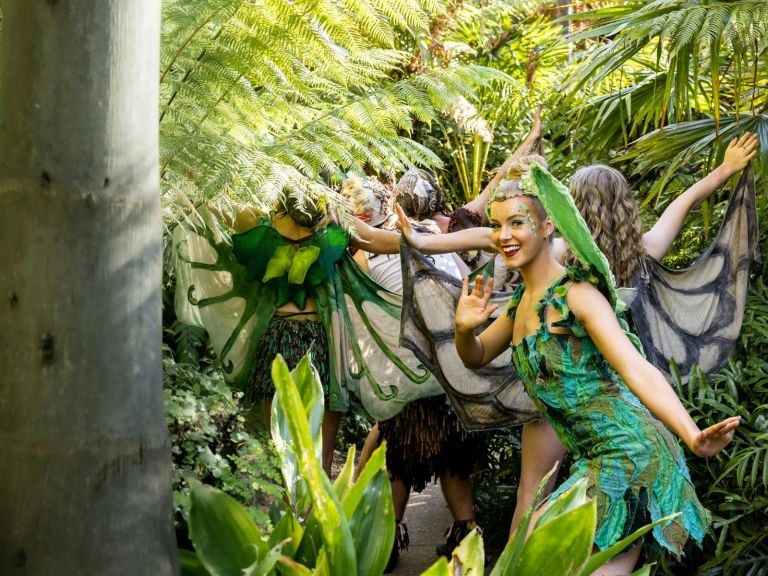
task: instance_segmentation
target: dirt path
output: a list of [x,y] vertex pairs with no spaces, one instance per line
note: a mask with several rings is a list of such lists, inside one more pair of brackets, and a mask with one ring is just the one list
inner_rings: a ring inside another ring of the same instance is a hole
[[438,558],[435,552],[435,548],[444,541],[444,533],[451,522],[451,516],[441,492],[439,485],[431,484],[420,494],[412,493],[406,511],[404,519],[408,529],[410,540],[409,548],[401,552],[399,561],[395,569],[391,574],[395,576],[418,576],[435,562]]

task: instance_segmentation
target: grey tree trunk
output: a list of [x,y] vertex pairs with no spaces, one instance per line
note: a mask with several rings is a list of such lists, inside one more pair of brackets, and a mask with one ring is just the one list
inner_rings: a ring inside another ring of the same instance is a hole
[[167,575],[178,571],[171,514],[170,453],[162,401],[161,348],[161,221],[158,168],[158,80],[161,0],[3,0],[2,49],[0,64],[0,573],[4,575]]

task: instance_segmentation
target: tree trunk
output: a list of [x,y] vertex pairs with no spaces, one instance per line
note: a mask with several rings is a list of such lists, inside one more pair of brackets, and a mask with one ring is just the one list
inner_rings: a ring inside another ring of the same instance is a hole
[[171,513],[170,453],[162,399],[161,348],[161,219],[158,168],[158,103],[160,0],[5,0],[2,5],[3,33],[0,66],[0,470],[0,575],[167,575],[178,571]]

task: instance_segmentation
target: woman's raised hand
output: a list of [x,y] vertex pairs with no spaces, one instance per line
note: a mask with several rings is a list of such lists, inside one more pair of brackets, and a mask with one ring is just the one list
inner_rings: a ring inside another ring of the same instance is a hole
[[758,134],[746,132],[739,138],[733,138],[726,149],[721,166],[731,175],[736,173],[744,169],[752,158],[757,154]]
[[414,230],[409,221],[402,208],[399,204],[395,204],[395,211],[398,217],[397,227],[401,230],[403,236],[408,244],[417,250],[422,251],[424,250],[423,234],[420,233]]
[[740,424],[740,417],[736,416],[727,419],[705,429],[699,432],[692,440],[689,446],[692,452],[698,456],[705,457],[710,457],[716,455],[732,441],[735,430]]
[[462,295],[458,303],[455,315],[455,323],[457,330],[461,330],[468,331],[476,329],[485,323],[493,312],[498,308],[498,304],[487,305],[492,295],[493,282],[493,278],[489,279],[487,284],[484,288],[484,280],[482,275],[478,275],[475,279],[471,292],[468,292],[469,279],[465,278],[463,282]]

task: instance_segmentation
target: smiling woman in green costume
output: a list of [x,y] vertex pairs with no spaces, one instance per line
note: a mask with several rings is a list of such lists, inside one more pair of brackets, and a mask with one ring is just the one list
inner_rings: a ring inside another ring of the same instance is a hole
[[[485,287],[481,276],[476,279],[471,293],[467,293],[467,281],[456,311],[456,349],[463,362],[472,369],[482,367],[511,346],[513,361],[529,395],[574,458],[569,479],[538,509],[537,514],[579,479],[588,479],[588,495],[597,501],[596,547],[603,551],[643,525],[678,512],[677,518],[652,530],[652,543],[678,555],[689,536],[701,544],[710,516],[697,500],[682,453],[670,429],[698,456],[713,456],[730,443],[740,418],[730,418],[702,431],[696,426],[661,373],[640,354],[615,315],[622,309],[607,262],[596,246],[566,189],[541,167],[534,164],[529,177],[522,178],[518,188],[494,199],[490,206],[493,241],[508,267],[519,269],[523,279],[505,311],[477,337],[474,330],[484,324],[498,305],[490,304],[492,279]],[[556,225],[584,268],[566,268],[557,261],[552,242]],[[598,573],[604,575],[630,573],[640,553],[639,546],[615,558]]]

